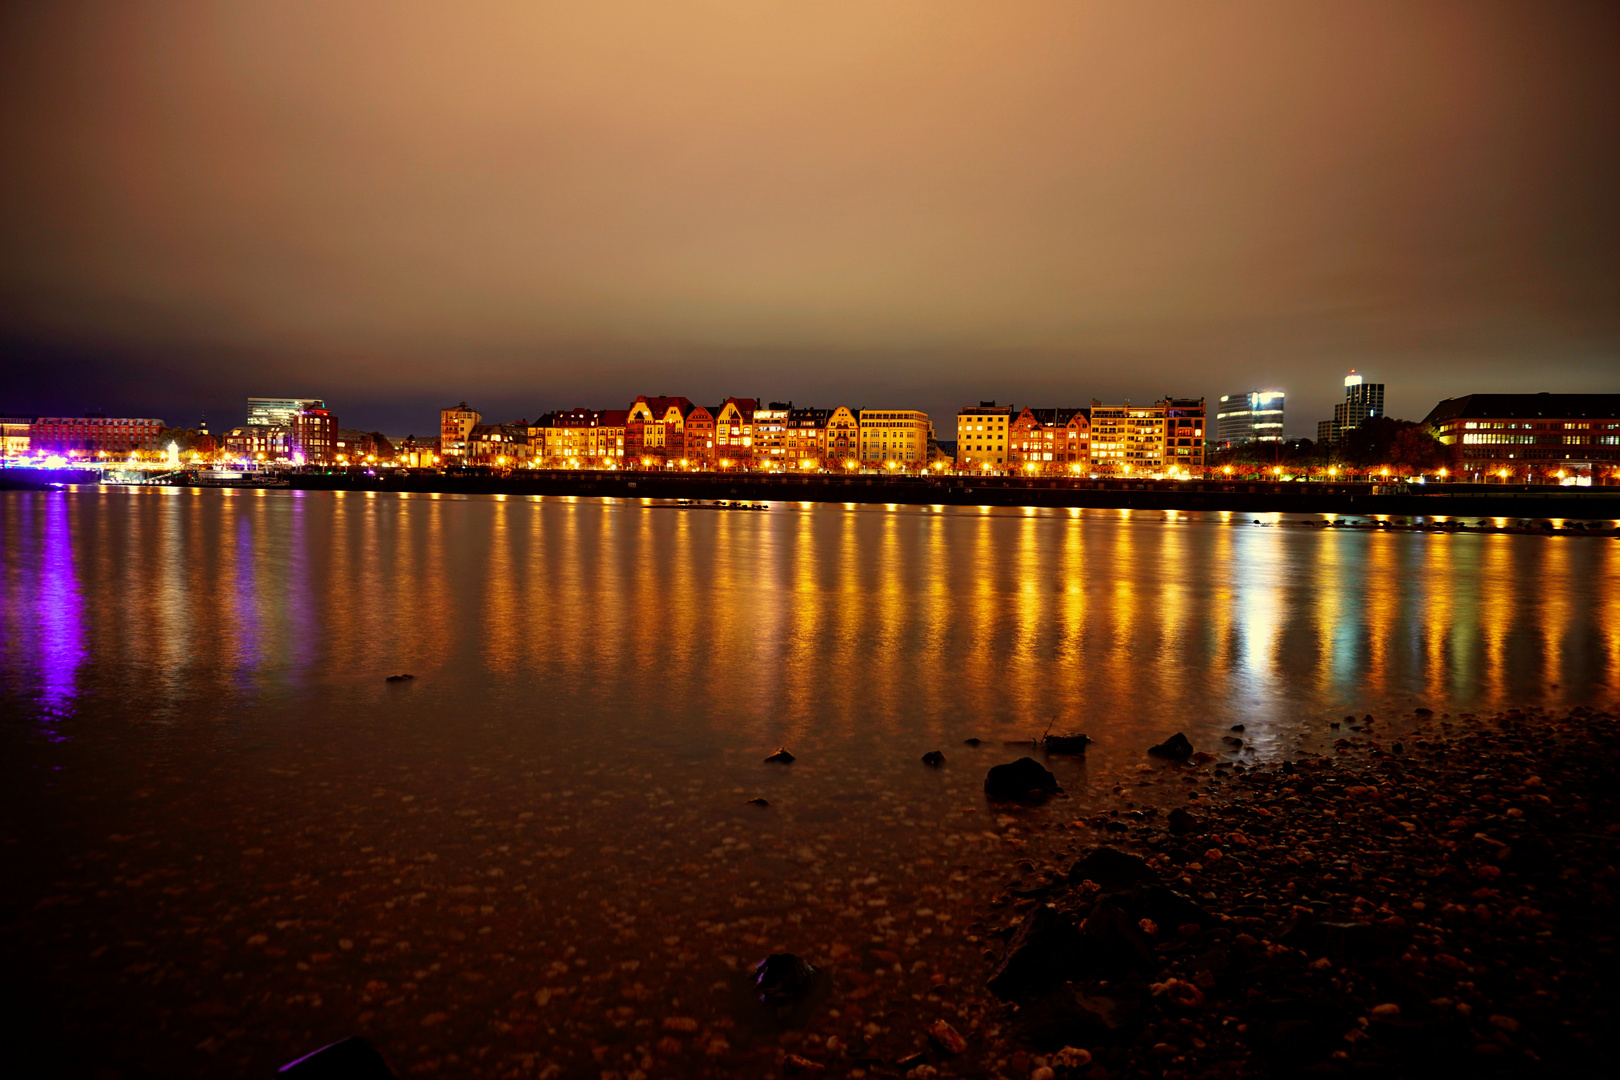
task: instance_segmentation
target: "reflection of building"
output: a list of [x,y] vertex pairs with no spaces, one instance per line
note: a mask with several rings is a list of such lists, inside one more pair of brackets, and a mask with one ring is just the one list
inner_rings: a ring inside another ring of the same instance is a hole
[[110,456],[125,456],[136,451],[160,451],[159,436],[164,426],[162,419],[146,418],[112,418],[101,416],[84,417],[39,417],[29,425],[28,434],[29,448],[32,452],[92,457],[102,454]]
[[1344,380],[1345,400],[1335,405],[1333,420],[1318,424],[1318,441],[1330,445],[1338,445],[1347,434],[1366,420],[1384,416],[1385,385],[1381,383],[1366,383],[1361,375],[1352,370]]
[[468,456],[468,442],[472,429],[481,422],[481,414],[463,401],[456,406],[441,410],[440,442],[441,454],[447,464],[464,463]]
[[1235,446],[1258,441],[1279,441],[1283,439],[1285,394],[1274,390],[1224,395],[1219,400],[1217,418],[1216,441],[1227,446]]
[[999,407],[992,401],[981,401],[978,407],[963,407],[958,414],[956,459],[958,468],[1003,468],[1008,461],[1007,438],[1014,410],[1010,407]]
[[1443,445],[1454,448],[1460,471],[1483,474],[1532,464],[1571,468],[1580,463],[1620,463],[1620,394],[1477,394],[1441,401],[1423,421]]
[[1086,410],[1078,408],[1044,409],[1025,408],[1009,428],[1008,458],[1010,466],[1021,471],[1039,473],[1075,473],[1090,471],[1090,426]]
[[1202,472],[1204,459],[1205,411],[1204,399],[1177,399],[1167,398],[1146,406],[1106,406],[1095,400],[1090,414],[1092,463],[1095,471],[1112,474],[1159,475],[1169,472]]
[[864,462],[895,462],[911,467],[918,466],[925,461],[930,430],[928,414],[913,410],[876,410],[862,409],[859,416],[860,460]]

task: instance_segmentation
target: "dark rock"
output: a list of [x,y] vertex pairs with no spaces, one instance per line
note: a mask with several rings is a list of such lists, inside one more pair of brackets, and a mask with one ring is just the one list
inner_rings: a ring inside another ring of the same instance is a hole
[[778,1012],[791,1011],[811,993],[819,971],[797,955],[789,953],[770,954],[755,966],[753,973],[754,991],[761,1005]]
[[976,747],[981,745],[981,740],[975,737],[976,738],[969,738],[964,740],[964,745],[972,746]]
[[1138,925],[1138,921],[1124,904],[1108,896],[1096,904],[1079,929],[1081,951],[1079,962],[1080,971],[1085,974],[1111,977],[1151,969],[1155,962],[1152,948]]
[[1200,905],[1187,897],[1165,886],[1151,884],[1137,892],[1116,898],[1126,905],[1131,915],[1138,919],[1143,918],[1151,919],[1162,928],[1170,930],[1193,924],[1206,929],[1217,924],[1218,920]]
[[1085,855],[1070,868],[1067,876],[1071,882],[1092,881],[1106,890],[1119,890],[1142,884],[1157,884],[1161,879],[1143,858],[1108,847],[1098,847]]
[[946,759],[942,752],[938,751],[932,751],[925,754],[921,759],[924,764],[935,767],[943,765]]
[[[413,675],[407,673],[388,676],[385,681],[394,682],[410,681],[414,679]],[[342,1045],[340,1044],[332,1044],[335,1045]]]
[[1249,1042],[1256,1053],[1276,1068],[1284,1070],[1300,1070],[1328,1056],[1331,1052],[1344,1046],[1343,1033],[1354,1024],[1354,1017],[1330,1000],[1323,998],[1267,999],[1256,1003],[1249,1026]]
[[787,764],[792,763],[796,757],[784,748],[779,748],[776,752],[763,760],[768,763],[774,763]]
[[1085,987],[1067,988],[1026,1006],[1018,1014],[1014,1029],[1019,1038],[1043,1052],[1054,1052],[1065,1046],[1091,1046],[1120,1043],[1134,1035],[1146,1003],[1146,994],[1137,988],[1116,985],[1107,987]]
[[761,807],[767,807],[770,805],[766,799],[760,797],[756,797],[747,801],[746,805]]
[[1043,747],[1048,753],[1075,754],[1085,753],[1087,746],[1093,741],[1085,734],[1066,734],[1064,735],[1047,735],[1043,737],[1042,742]]
[[1303,951],[1312,956],[1326,956],[1343,963],[1371,962],[1387,955],[1396,947],[1390,935],[1369,923],[1357,921],[1332,921],[1301,915],[1290,920],[1277,935],[1278,942]]
[[1230,730],[1236,732],[1241,732],[1245,731],[1245,724],[1235,724],[1230,727]]
[[1172,810],[1167,817],[1167,828],[1172,834],[1183,835],[1200,831],[1204,828],[1202,821],[1184,808],[1179,807]]
[[321,1048],[282,1067],[276,1074],[298,1080],[395,1080],[395,1075],[377,1050],[364,1038],[352,1036]]
[[1221,739],[1223,744],[1239,749],[1243,747],[1244,743],[1243,739],[1233,736],[1226,736]]
[[989,798],[1002,800],[1015,800],[1027,798],[1033,795],[1038,797],[1063,791],[1053,774],[1031,758],[1023,757],[1011,763],[995,766],[990,769],[985,781],[984,790]]
[[1068,918],[1045,906],[1038,906],[1031,911],[1018,926],[987,983],[989,989],[1004,1000],[1018,1000],[1041,994],[1071,978],[1082,952],[1080,932]]
[[1185,761],[1193,755],[1194,749],[1184,734],[1179,732],[1163,742],[1148,749],[1148,753],[1155,756],[1181,761]]

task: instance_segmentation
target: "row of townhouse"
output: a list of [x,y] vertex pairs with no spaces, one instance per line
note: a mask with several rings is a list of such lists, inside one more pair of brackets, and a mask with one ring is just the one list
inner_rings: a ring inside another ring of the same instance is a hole
[[536,466],[658,468],[796,468],[873,465],[917,469],[928,464],[934,433],[926,412],[908,410],[799,408],[788,402],[761,403],[753,398],[730,398],[710,408],[681,397],[640,397],[625,410],[578,408],[550,413],[513,425],[486,425],[479,413],[464,402],[441,412],[439,449],[445,463],[506,467]]
[[792,403],[730,397],[716,407],[700,406],[683,397],[643,397],[624,410],[573,409],[545,414],[533,422],[489,425],[465,402],[441,412],[440,450],[445,463],[502,467],[747,468],[782,469],[883,467],[905,471],[953,465],[956,469],[1049,474],[1179,475],[1202,469],[1205,439],[1203,399],[1166,398],[1146,406],[1111,406],[1095,400],[1090,408],[1018,408],[985,401],[959,411],[954,457],[941,456],[929,416],[918,410],[795,407]]
[[959,469],[1044,474],[1135,475],[1145,476],[1186,475],[1203,470],[1205,439],[1205,400],[1166,398],[1148,405],[1106,405],[1095,398],[1089,408],[1018,408],[987,401],[959,411],[956,462]]

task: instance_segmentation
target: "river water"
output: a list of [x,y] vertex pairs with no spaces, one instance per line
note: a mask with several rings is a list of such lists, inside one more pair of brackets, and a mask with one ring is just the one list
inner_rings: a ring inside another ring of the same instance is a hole
[[[904,1042],[907,1001],[970,1025],[984,961],[982,880],[1003,878],[1034,835],[1094,811],[1152,806],[1181,791],[1142,752],[1176,730],[1226,763],[1325,749],[1346,715],[1379,717],[1355,738],[1390,737],[1420,706],[1438,714],[1617,703],[1620,687],[1620,542],[1595,537],[1321,531],[1275,515],[774,504],[769,512],[698,510],[640,501],[142,488],[0,493],[0,780],[4,785],[3,957],[10,968],[5,1034],[13,1054],[62,1057],[90,1076],[253,1075],[344,1033],[367,1033],[403,1072],[506,1076],[750,1071],[759,1045],[728,1004],[734,973],[772,948],[794,950],[883,990],[838,1001],[811,1040],[845,1029]],[[1090,734],[1088,756],[1046,759],[1069,794],[1041,811],[999,812],[981,798],[983,771],[1046,729]],[[790,766],[762,762],[779,745],[798,756]],[[928,750],[946,753],[941,770],[919,764]]]

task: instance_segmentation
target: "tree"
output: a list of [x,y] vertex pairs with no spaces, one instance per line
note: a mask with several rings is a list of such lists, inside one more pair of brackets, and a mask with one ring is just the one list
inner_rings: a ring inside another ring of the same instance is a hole
[[1359,466],[1369,467],[1386,465],[1418,471],[1436,468],[1446,460],[1445,449],[1423,424],[1386,417],[1375,417],[1366,420],[1345,435],[1338,448],[1341,459]]

